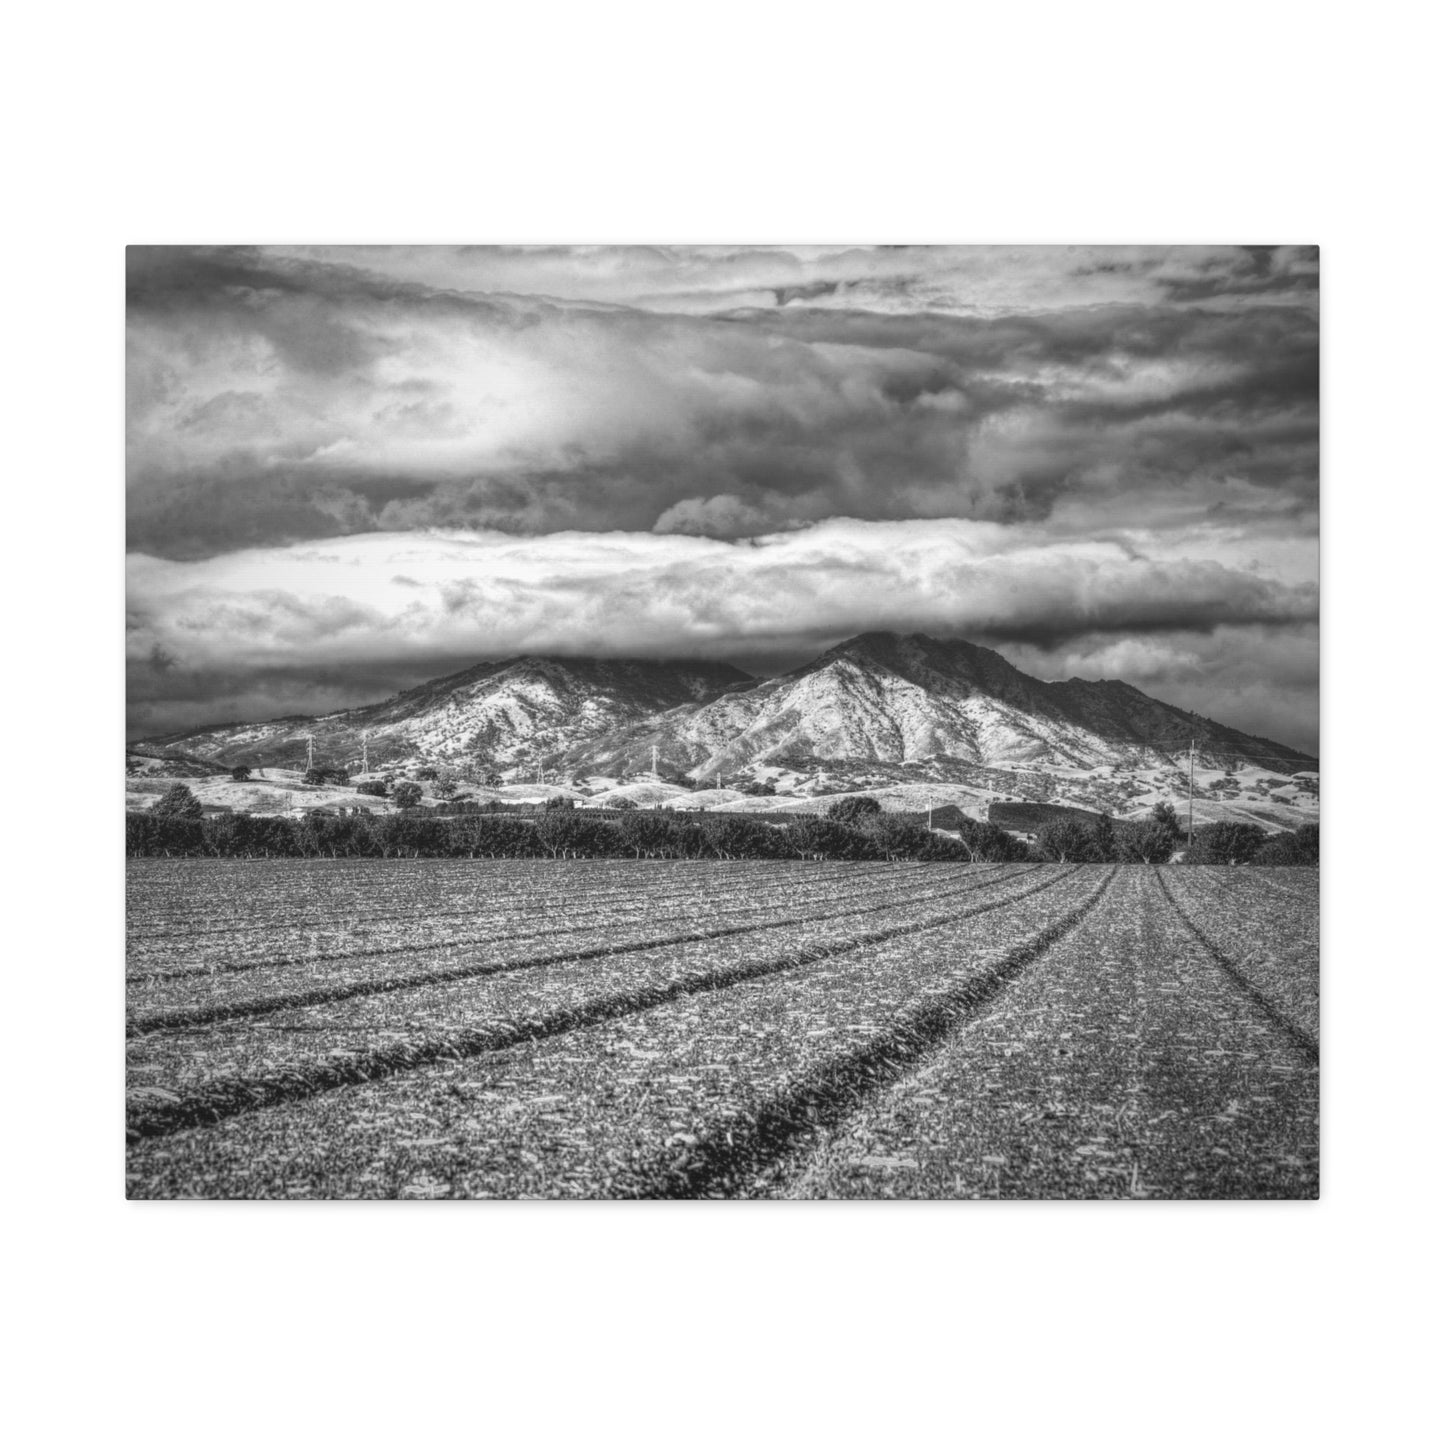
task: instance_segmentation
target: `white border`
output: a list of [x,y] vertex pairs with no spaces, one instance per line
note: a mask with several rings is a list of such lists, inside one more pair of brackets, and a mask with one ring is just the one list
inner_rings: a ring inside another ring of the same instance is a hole
[[[18,81],[7,98],[12,142],[7,370],[21,452],[9,468],[12,644],[7,740],[13,898],[7,1095],[18,1439],[81,1439],[133,1429],[150,1440],[371,1440],[453,1429],[534,1439],[904,1439],[992,1431],[1012,1440],[1417,1438],[1437,1270],[1433,1117],[1438,938],[1419,907],[1433,887],[1411,810],[1431,806],[1435,674],[1431,554],[1439,537],[1438,450],[1425,428],[1439,383],[1431,100],[1437,51],[1403,5],[1334,19],[1314,5],[1227,3],[1174,15],[1152,5],[1034,5],[994,14],[905,3],[878,10],[743,3],[694,15],[674,5],[550,6],[526,18],[479,7],[268,4],[221,11],[143,3],[28,13],[10,27]],[[1293,241],[1324,245],[1326,317],[1326,1199],[1319,1206],[128,1207],[120,1198],[118,997],[119,843],[108,779],[119,734],[121,247],[130,241],[233,240],[576,240]]]

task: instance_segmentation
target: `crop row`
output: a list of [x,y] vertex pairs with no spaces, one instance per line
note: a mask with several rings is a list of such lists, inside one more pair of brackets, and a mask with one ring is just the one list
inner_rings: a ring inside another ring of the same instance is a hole
[[803,1197],[1163,1197],[1312,1197],[1318,1190],[1318,1073],[1281,1029],[1250,1004],[1176,914],[1156,875],[1130,870],[1111,906],[1094,912],[973,1027],[955,1037],[930,1065],[899,1080],[787,1174],[764,1181],[768,1190]]
[[[884,1066],[900,1068],[984,1003],[1100,900],[1110,876],[1104,869],[1054,869],[1027,894],[835,936],[764,959],[751,948],[722,964],[710,949],[634,980],[614,977],[605,993],[491,1028],[446,1028],[412,1042],[252,1078],[218,1081],[171,1104],[142,1102],[131,1120],[137,1135],[169,1134],[145,1140],[132,1150],[132,1192],[261,1195],[300,1192],[340,1195],[440,1193],[510,1197],[722,1192],[734,1187],[733,1174],[779,1146],[778,1098],[794,1100],[793,1135],[810,1127],[810,1106],[797,1095],[799,1085],[814,1094],[831,1079],[839,1099],[851,1105]],[[181,1128],[208,1118],[225,1120],[208,1128]]]
[[[147,1078],[150,1086],[209,1100],[262,1086],[280,1098],[297,1089],[299,1076],[329,1079],[340,1063],[358,1077],[373,1077],[453,1054],[491,1052],[524,1039],[568,1032],[598,1018],[633,1013],[671,999],[728,988],[751,978],[767,978],[877,943],[992,915],[987,925],[974,925],[970,935],[981,938],[1034,896],[1070,891],[1073,870],[1057,869],[1028,880],[1024,891],[962,891],[930,908],[888,909],[886,916],[859,914],[787,922],[760,938],[758,932],[616,952],[601,958],[539,961],[507,973],[432,983],[409,989],[404,998],[375,992],[290,1011],[234,1031],[212,1030],[201,1036],[168,1031],[137,1040],[130,1048],[131,1079]],[[147,1133],[157,1096],[142,1096],[132,1126]],[[184,1116],[205,1112],[201,1105],[188,1105]],[[356,1049],[356,1036],[378,1041]],[[158,1110],[169,1119],[173,1107]]]
[[[419,909],[322,928],[294,927],[286,933],[230,933],[195,944],[179,939],[168,941],[163,950],[131,950],[129,977],[134,981],[181,977],[218,970],[276,967],[333,959],[574,931],[603,918],[609,926],[630,926],[640,919],[652,923],[672,915],[684,917],[703,909],[780,908],[840,894],[840,880],[830,876],[792,881],[751,878],[720,889],[659,888],[618,896],[551,896],[543,900],[519,900],[508,896],[504,881],[482,873],[473,879],[470,907],[453,910]],[[897,869],[887,868],[859,875],[847,892],[860,895],[906,887]],[[981,865],[984,870],[1017,865]],[[937,872],[927,881],[937,886]],[[461,919],[472,932],[458,927]]]
[[794,910],[786,900],[770,900],[729,913],[700,900],[685,914],[653,920],[615,919],[599,914],[562,932],[499,937],[491,932],[311,955],[276,961],[273,967],[221,974],[143,980],[133,987],[130,1032],[192,1026],[358,996],[478,977],[509,967],[524,967],[779,929],[805,923],[894,910],[952,896],[968,887],[995,887],[1020,874],[1000,872],[939,877],[933,888],[866,892],[846,901],[832,896],[815,901],[812,912]]
[[[316,867],[292,862],[289,875],[267,890],[251,886],[252,871],[265,865],[194,862],[180,865],[133,860],[126,866],[130,946],[268,929],[308,929],[329,923],[348,924],[427,914],[458,917],[475,901],[479,876],[515,909],[557,902],[556,868],[529,860],[431,862],[419,870],[412,861],[341,861]],[[698,890],[700,874],[697,864],[656,861],[646,864],[587,861],[569,866],[567,899],[578,902]],[[837,877],[859,877],[887,871],[891,865],[721,863],[707,869],[705,879],[710,889]],[[192,875],[157,888],[150,874],[161,869]],[[173,887],[180,889],[178,902],[161,901]]]
[[1291,1036],[1306,1057],[1317,1058],[1319,1042],[1319,948],[1317,907],[1304,903],[1292,907],[1266,887],[1239,876],[1241,870],[1173,870],[1160,880],[1163,891],[1195,939],[1249,998]]

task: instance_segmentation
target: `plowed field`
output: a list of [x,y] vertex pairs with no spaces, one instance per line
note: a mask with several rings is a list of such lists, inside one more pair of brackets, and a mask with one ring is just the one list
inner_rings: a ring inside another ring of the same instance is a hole
[[128,865],[127,1188],[132,1198],[834,1198],[1311,1198],[1318,1194],[1318,875],[1302,870],[911,864],[137,860]]

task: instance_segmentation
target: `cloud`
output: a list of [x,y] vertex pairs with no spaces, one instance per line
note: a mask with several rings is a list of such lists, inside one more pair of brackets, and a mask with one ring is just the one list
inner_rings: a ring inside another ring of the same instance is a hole
[[1155,697],[1204,716],[1222,720],[1250,734],[1282,742],[1317,756],[1319,751],[1319,638],[1317,622],[1302,621],[1271,624],[1227,624],[1202,632],[1158,632],[1142,638],[1093,633],[1068,639],[1049,649],[1026,645],[1009,649],[1017,665],[1042,678],[1122,678]]
[[[1316,619],[1318,598],[1306,551],[1283,540],[1259,550],[1227,527],[1197,527],[1163,539],[1127,532],[1085,541],[1051,536],[1046,529],[949,520],[886,523],[836,520],[736,544],[683,533],[564,533],[534,538],[466,533],[376,534],[187,562],[133,555],[128,566],[130,687],[133,730],[195,723],[202,703],[218,718],[357,704],[476,661],[526,652],[720,658],[786,666],[856,632],[878,628],[970,637],[1031,658],[1068,656],[1071,640],[1087,640],[1086,656],[1128,678],[1189,678],[1156,638],[1208,637],[1227,627],[1290,636]],[[158,673],[149,662],[159,648],[177,664]]]
[[1313,254],[1265,248],[907,248],[514,248],[136,249],[131,253],[128,319],[128,527],[131,548],[177,559],[368,532],[469,528],[531,536],[561,531],[685,531],[730,538],[807,525],[829,517],[893,520],[926,517],[1036,523],[1074,502],[1133,514],[1244,514],[1266,493],[1278,508],[1308,515],[1317,494],[1318,329]]
[[532,651],[725,657],[766,670],[795,664],[854,632],[880,627],[973,637],[1043,675],[1121,676],[1156,694],[1282,741],[1311,744],[1315,702],[1318,493],[1318,254],[1310,247],[833,247],[418,247],[132,248],[128,262],[127,461],[132,731],[351,706],[482,658]]

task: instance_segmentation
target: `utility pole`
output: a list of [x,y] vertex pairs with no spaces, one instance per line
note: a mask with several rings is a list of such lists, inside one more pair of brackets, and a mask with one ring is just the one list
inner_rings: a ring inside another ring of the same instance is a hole
[[1189,759],[1189,782],[1187,834],[1188,846],[1192,848],[1193,783],[1195,756],[1195,741],[1191,737]]
[[307,755],[307,772],[311,771],[314,766],[314,736],[307,734],[307,741],[308,748]]
[[652,747],[652,774],[654,782],[658,781],[658,747],[655,743]]
[[363,774],[369,773],[368,750],[368,736],[366,732],[362,733],[362,770]]

